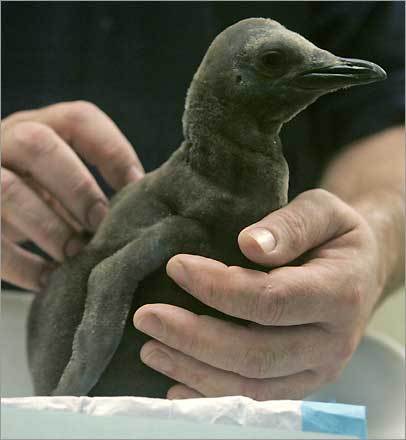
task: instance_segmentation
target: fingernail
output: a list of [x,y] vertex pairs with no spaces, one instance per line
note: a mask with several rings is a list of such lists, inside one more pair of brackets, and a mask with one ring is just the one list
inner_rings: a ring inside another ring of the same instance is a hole
[[167,265],[167,272],[168,276],[174,280],[180,287],[185,288],[187,288],[186,287],[188,283],[188,276],[187,271],[184,265],[184,264],[177,260],[176,260]]
[[264,228],[256,228],[247,232],[256,242],[263,252],[267,254],[273,251],[276,245],[275,239],[272,233],[268,230]]
[[82,240],[79,239],[74,237],[69,240],[65,246],[65,252],[64,252],[66,256],[71,257],[75,256],[77,254],[84,248],[85,244]]
[[134,326],[139,330],[155,338],[159,338],[163,335],[164,331],[163,325],[160,319],[155,315],[151,314],[136,321],[134,321]]
[[91,207],[88,213],[88,223],[90,226],[92,230],[96,230],[99,225],[104,218],[107,213],[107,207],[105,203],[101,201],[98,201]]
[[142,356],[142,361],[147,365],[154,369],[155,369],[164,373],[170,373],[173,369],[173,362],[169,356],[164,352],[158,349],[156,349],[146,355]]
[[126,178],[127,181],[130,182],[138,181],[144,177],[145,173],[137,167],[135,166],[131,166],[133,167],[130,167],[127,173]]

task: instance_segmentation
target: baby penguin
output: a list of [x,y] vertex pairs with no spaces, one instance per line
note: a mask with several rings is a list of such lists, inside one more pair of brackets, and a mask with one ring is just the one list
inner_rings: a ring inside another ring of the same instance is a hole
[[93,239],[80,254],[67,260],[55,271],[45,292],[36,297],[30,313],[28,331],[29,361],[36,393],[42,395],[125,395],[164,397],[174,381],[144,365],[139,358],[140,349],[149,338],[134,328],[132,321],[133,314],[141,306],[148,303],[168,303],[202,314],[246,324],[210,308],[186,293],[166,275],[165,267],[168,260],[178,253],[198,254],[228,264],[262,270],[242,256],[236,239],[241,230],[287,203],[288,171],[278,134],[285,123],[322,95],[346,87],[374,82],[386,78],[385,72],[377,65],[365,61],[341,58],[317,47],[302,37],[270,19],[254,18],[241,21],[226,29],[213,41],[193,79],[187,95],[183,121],[184,140],[168,161],[136,183],[131,183],[113,198],[109,212]]

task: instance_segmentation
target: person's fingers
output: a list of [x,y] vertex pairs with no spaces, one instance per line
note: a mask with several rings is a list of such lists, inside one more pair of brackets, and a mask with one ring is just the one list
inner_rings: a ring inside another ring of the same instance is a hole
[[2,194],[1,204],[2,214],[2,219],[19,230],[24,232],[27,238],[35,243],[56,260],[61,261],[64,259],[65,255],[72,256],[79,252],[85,244],[67,224],[43,201],[15,174],[7,169],[2,168],[1,176]]
[[201,398],[204,397],[202,394],[185,385],[181,384],[176,384],[169,389],[167,393],[166,398],[170,400],[181,399]]
[[25,289],[33,291],[39,291],[45,287],[48,281],[50,275],[54,269],[54,266],[42,258],[27,251],[21,248],[4,237],[2,237],[1,245],[2,265],[2,269],[1,278],[6,281]]
[[316,368],[325,360],[325,350],[329,348],[334,351],[334,347],[328,347],[327,332],[315,326],[299,326],[266,328],[262,326],[243,326],[228,322],[208,316],[199,316],[189,311],[174,306],[161,304],[148,304],[137,310],[134,316],[134,325],[138,329],[167,345],[183,353],[214,367],[237,373],[245,377],[260,378],[278,377],[293,374],[306,369]]
[[[235,373],[212,367],[180,352],[170,348],[156,341],[148,341],[141,350],[141,359],[148,366],[160,372],[185,385],[187,387],[180,387],[176,384],[174,389],[170,389],[168,393],[170,399],[187,398],[194,392],[196,398],[199,394],[209,397],[218,397],[228,395],[242,395],[258,400],[301,399],[321,385],[323,377],[315,372],[308,370],[284,377],[267,379],[259,379],[247,378]],[[179,390],[180,397],[176,396]]]
[[67,224],[79,234],[84,232],[85,227],[78,222],[73,216],[56,198],[51,195],[46,202],[50,206],[52,210],[58,214]]
[[15,227],[7,222],[2,218],[1,221],[1,234],[4,236],[9,240],[13,242],[22,242],[27,240],[27,238],[25,234],[24,234]]
[[[330,286],[334,288],[340,287],[335,282],[337,276],[328,265],[317,265],[311,262],[303,266],[277,268],[269,273],[247,269],[236,266],[227,266],[215,260],[193,255],[178,254],[170,259],[167,265],[167,273],[177,284],[202,302],[229,315],[244,319],[264,325],[288,326],[329,321],[332,315],[337,312],[335,291],[331,292]],[[320,301],[320,294],[323,294],[323,301]]]
[[78,221],[90,230],[95,230],[107,212],[107,199],[86,167],[73,150],[56,134],[54,130],[43,124],[36,122],[19,122],[2,131],[3,150],[2,155],[3,165],[21,175],[28,174],[57,199],[75,216]]
[[82,233],[84,229],[84,226],[80,224],[66,208],[48,191],[46,190],[37,182],[31,177],[26,176],[21,179],[39,195],[41,199],[45,201],[50,208],[54,211],[69,225],[78,233]]
[[35,113],[34,119],[50,126],[89,163],[94,164],[99,170],[108,183],[117,190],[130,182],[140,180],[144,174],[144,170],[134,149],[116,125],[105,113],[92,103],[83,101],[60,103],[41,109]]
[[291,262],[308,251],[322,244],[326,241],[350,231],[357,226],[357,220],[353,211],[341,199],[326,191],[319,188],[302,193],[286,206],[273,212],[258,222],[242,230],[238,238],[240,249],[247,258],[259,264],[269,267],[280,266]]
[[33,118],[35,114],[38,110],[32,109],[30,110],[24,110],[15,112],[3,119],[2,118],[1,125],[1,130],[4,130],[17,123],[17,122],[28,121]]

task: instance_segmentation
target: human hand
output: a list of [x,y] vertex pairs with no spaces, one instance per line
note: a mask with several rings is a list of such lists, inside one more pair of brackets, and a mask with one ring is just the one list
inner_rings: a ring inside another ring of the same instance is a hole
[[[167,273],[178,285],[204,303],[227,314],[251,321],[247,327],[205,316],[199,316],[180,308],[163,304],[144,305],[134,314],[134,323],[137,328],[155,338],[144,345],[141,351],[141,358],[144,363],[179,382],[168,391],[167,398],[212,397],[230,395],[243,395],[259,400],[282,399],[300,399],[324,384],[336,379],[357,347],[368,319],[382,292],[385,281],[384,265],[380,258],[376,236],[361,214],[329,192],[317,189],[303,193],[286,206],[245,229],[239,234],[239,246],[246,257],[265,267],[274,268],[269,273],[237,267],[229,267],[217,261],[193,255],[177,255],[168,262]],[[305,262],[299,266],[283,266],[296,260],[301,255]]]
[[[2,279],[29,290],[38,291],[46,285],[51,270],[67,256],[74,256],[85,244],[81,236],[82,230],[95,231],[107,211],[108,200],[83,162],[80,157],[97,167],[105,179],[113,188],[118,189],[130,182],[141,179],[144,172],[141,164],[131,145],[110,118],[93,104],[81,101],[56,104],[36,110],[17,112],[4,119],[1,125],[2,153],[1,181],[2,187],[1,217],[2,225]],[[32,240],[53,259],[53,264],[21,248],[18,243],[26,240]]]

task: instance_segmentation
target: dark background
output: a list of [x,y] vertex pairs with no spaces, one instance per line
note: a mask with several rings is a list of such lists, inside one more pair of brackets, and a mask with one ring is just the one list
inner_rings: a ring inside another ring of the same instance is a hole
[[181,118],[187,87],[210,42],[225,27],[241,19],[254,16],[269,17],[300,33],[321,47],[341,56],[367,59],[381,65],[388,73],[388,80],[382,83],[352,89],[324,97],[293,121],[283,130],[282,137],[291,171],[291,196],[316,185],[322,169],[337,149],[351,141],[403,121],[404,101],[404,2],[26,2],[2,2],[2,115],[6,116],[14,111],[39,107],[61,101],[83,99],[91,101],[100,107],[116,122],[133,144],[147,170],[155,169],[177,148],[182,139]]
[[[2,91],[1,100],[3,117],[19,110],[36,108],[62,101],[82,99],[95,103],[113,119],[132,143],[147,171],[157,168],[178,147],[182,139],[181,119],[187,87],[207,48],[216,35],[226,27],[241,19],[251,17],[269,17],[300,33],[317,45],[340,56],[366,59],[382,66],[388,72],[388,79],[384,82],[342,91],[323,97],[282,129],[282,139],[290,170],[290,197],[316,186],[326,163],[347,143],[404,121],[404,2],[267,2],[2,2]],[[93,168],[92,171],[108,196],[113,193]],[[42,253],[29,243],[27,248]]]

